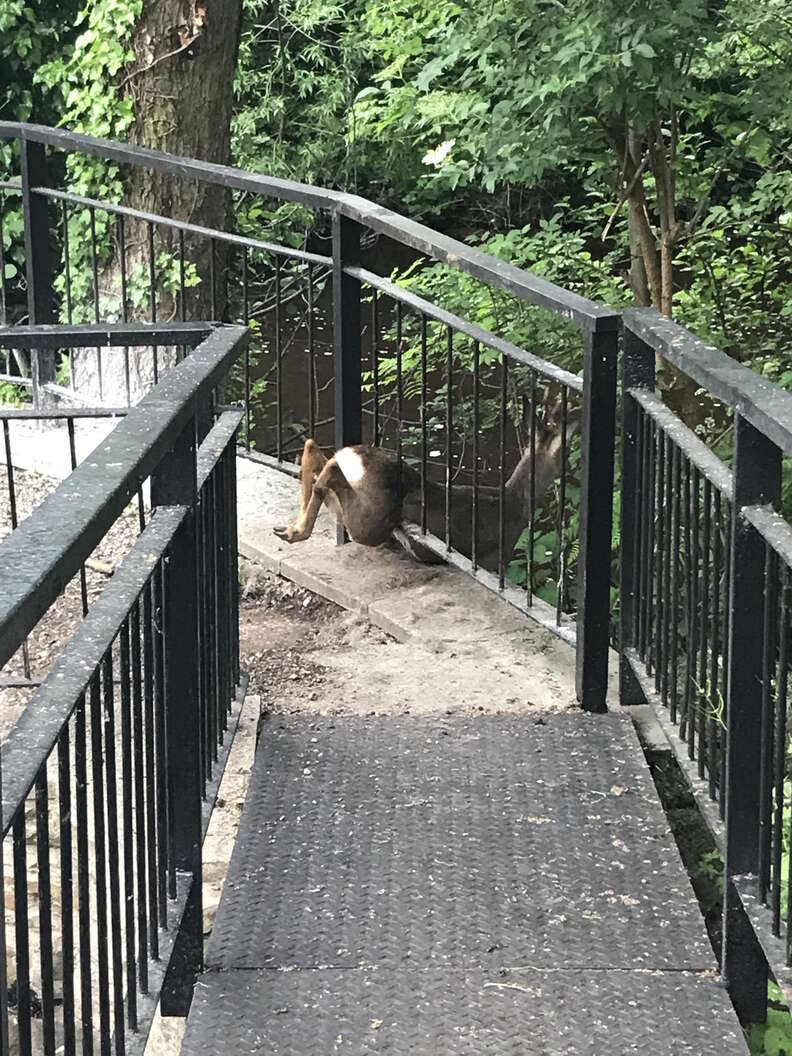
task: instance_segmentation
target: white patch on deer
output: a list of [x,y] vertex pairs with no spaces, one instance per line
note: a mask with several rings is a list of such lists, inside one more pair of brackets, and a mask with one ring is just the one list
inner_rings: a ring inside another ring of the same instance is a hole
[[365,474],[365,469],[360,455],[351,448],[343,448],[337,452],[335,456],[337,464],[348,483],[353,487],[358,486],[362,481]]

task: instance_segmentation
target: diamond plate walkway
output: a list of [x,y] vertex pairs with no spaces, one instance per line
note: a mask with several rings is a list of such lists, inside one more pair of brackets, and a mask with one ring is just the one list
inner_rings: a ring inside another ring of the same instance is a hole
[[718,977],[703,923],[629,720],[618,715],[549,714],[538,717],[485,716],[471,719],[273,717],[264,725],[242,822],[209,948],[207,973],[198,981],[182,1056],[320,1056],[386,1053],[392,1056],[562,1056],[617,1056],[638,1052],[661,1056],[736,1056],[748,1050]]

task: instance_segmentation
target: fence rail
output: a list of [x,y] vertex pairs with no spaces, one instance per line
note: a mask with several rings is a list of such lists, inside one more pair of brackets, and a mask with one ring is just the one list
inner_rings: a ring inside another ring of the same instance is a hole
[[[787,851],[792,822],[788,776],[792,768],[787,714],[790,695],[790,588],[792,584],[792,528],[781,514],[781,456],[792,449],[792,396],[653,311],[633,310],[624,313],[622,436],[621,699],[626,705],[648,699],[656,707],[725,857],[725,881],[722,970],[732,998],[744,1023],[765,1019],[769,972],[788,994],[792,977],[791,876]],[[733,441],[726,465],[655,395],[656,355],[691,378],[732,416]]]
[[[0,544],[0,663],[6,663],[74,575],[82,575],[83,619],[34,692],[2,748],[2,836],[7,838],[10,920],[8,955],[0,950],[0,1048],[8,1052],[9,1032],[19,1052],[142,1052],[158,998],[165,1014],[185,1014],[202,960],[201,845],[244,690],[238,655],[236,499],[236,445],[242,410],[222,408],[214,394],[248,340],[244,327],[179,327],[86,328],[60,336],[34,327],[5,330],[3,341],[95,347],[103,338],[126,347],[187,339],[194,348],[137,406],[129,408],[102,445],[100,457],[90,456]],[[99,597],[87,607],[83,562],[148,479],[153,513]]]
[[[0,123],[0,137],[18,141],[21,159],[19,189],[27,222],[28,318],[35,323],[54,322],[52,244],[60,243],[63,290],[57,311],[71,324],[82,289],[82,312],[98,323],[104,318],[188,318],[192,313],[262,326],[254,348],[247,349],[231,393],[245,398],[245,451],[274,458],[285,470],[307,435],[336,448],[365,441],[388,446],[421,478],[407,511],[425,542],[566,638],[577,642],[577,693],[585,709],[605,709],[610,613],[611,525],[618,313],[359,197],[34,125]],[[46,148],[100,157],[123,166],[142,167],[268,200],[298,203],[316,211],[330,229],[332,253],[315,252],[88,197],[51,185]],[[496,291],[545,310],[576,329],[581,376],[559,368],[538,350],[525,349],[363,267],[364,245],[380,234],[430,261],[446,264]],[[108,299],[99,221],[111,225],[117,292]],[[55,385],[57,363],[40,352],[32,384]],[[98,402],[105,402],[113,380],[97,349]],[[71,218],[85,217],[81,266],[69,235]],[[130,403],[137,387],[125,351],[123,398]],[[150,367],[156,383],[165,361],[155,345]],[[71,356],[68,369],[72,388],[82,366]],[[487,538],[486,525],[495,519],[498,527]]]
[[[788,721],[792,571],[792,531],[780,512],[782,455],[792,453],[792,396],[651,310],[615,312],[358,197],[37,126],[0,124],[0,137],[18,141],[21,159],[19,184],[0,183],[0,194],[21,195],[26,227],[26,316],[31,323],[74,322],[78,282],[88,313],[127,355],[130,316],[154,323],[164,309],[183,322],[179,339],[168,327],[151,345],[192,346],[187,319],[195,309],[261,329],[254,352],[247,347],[225,400],[242,397],[244,412],[222,411],[212,428],[199,384],[184,406],[202,405],[169,424],[170,471],[154,473],[165,447],[122,472],[112,500],[87,500],[92,519],[106,526],[150,472],[157,504],[197,509],[198,553],[177,547],[209,587],[196,602],[195,624],[209,634],[213,615],[223,611],[209,659],[197,665],[193,677],[228,700],[239,679],[231,582],[235,526],[220,515],[234,504],[233,438],[241,420],[244,452],[284,471],[307,434],[339,447],[365,440],[391,447],[419,481],[410,514],[425,544],[576,644],[579,699],[592,712],[605,708],[610,618],[617,342],[623,335],[621,428],[620,691],[623,704],[652,703],[726,856],[723,973],[736,1007],[746,1023],[765,1018],[768,972],[792,992],[788,842],[790,837]],[[331,253],[315,252],[76,195],[49,184],[46,148],[95,156],[314,210],[327,229]],[[583,364],[579,376],[552,363],[545,348],[526,348],[377,272],[365,254],[377,234],[536,308],[574,326]],[[656,356],[695,382],[733,421],[733,448],[721,459],[661,400],[656,391]],[[56,357],[67,345],[55,335],[32,344],[28,384],[43,394],[56,384]],[[223,330],[215,329],[193,353],[173,357],[155,392],[166,395],[179,388]],[[555,546],[555,605],[543,608],[536,595],[538,533]],[[113,300],[100,287],[98,218],[105,216],[120,272]],[[13,638],[17,646],[39,615],[38,603],[6,597],[0,587],[0,618],[17,613]],[[68,520],[58,529],[57,542],[73,573],[88,552]],[[86,215],[87,253],[77,274],[68,227],[77,210]],[[183,429],[193,412],[205,424],[195,477],[176,470],[196,461]],[[212,708],[203,716],[194,753],[205,765],[218,735]],[[51,599],[64,582],[55,560],[26,580]],[[573,512],[579,517],[576,597],[570,605],[569,530]],[[159,604],[168,622],[168,583],[139,616],[145,657],[145,626]],[[61,247],[62,296],[57,306],[52,294],[54,243]],[[138,275],[127,270],[130,225],[139,233]],[[142,443],[132,411],[112,434]],[[171,251],[168,286],[157,253],[157,242]],[[190,862],[186,844],[174,851],[176,877]],[[36,538],[18,531],[20,562]],[[546,486],[540,485],[544,455],[552,449]],[[96,694],[116,684],[98,672]],[[203,268],[198,286],[189,287],[190,268]],[[177,560],[164,578],[187,576]],[[0,663],[11,644],[0,634]],[[152,381],[162,373],[155,351]],[[3,281],[2,312],[10,311]]]

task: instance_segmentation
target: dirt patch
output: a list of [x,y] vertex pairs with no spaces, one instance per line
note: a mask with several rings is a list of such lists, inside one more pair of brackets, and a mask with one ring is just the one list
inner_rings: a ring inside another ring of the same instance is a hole
[[[491,652],[497,643],[472,642],[456,644],[442,651],[414,640],[400,642],[370,623],[363,615],[345,610],[247,561],[241,564],[240,646],[242,667],[251,675],[251,691],[261,696],[263,712],[370,715],[507,713],[541,711],[532,698],[531,682],[519,665],[504,662]],[[557,697],[554,708],[572,707],[574,702]]]
[[[27,661],[23,649],[19,649],[0,672],[0,739],[4,739],[36,688],[17,684],[28,680],[37,683],[45,677],[55,659],[74,632],[82,616],[82,596],[80,576],[76,575],[36,626],[27,640]],[[93,552],[90,560],[110,570],[117,566],[134,543],[139,533],[139,514],[137,503],[133,503],[122,514]],[[14,481],[18,524],[28,517],[57,486],[59,482],[34,472],[16,469],[14,473]],[[6,470],[4,466],[0,471],[0,539],[11,533],[11,511]],[[107,573],[86,567],[86,589],[89,608],[112,579]]]

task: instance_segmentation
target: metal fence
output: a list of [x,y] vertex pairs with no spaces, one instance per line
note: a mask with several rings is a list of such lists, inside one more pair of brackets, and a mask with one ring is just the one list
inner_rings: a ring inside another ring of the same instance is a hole
[[[243,327],[120,327],[33,327],[6,329],[1,338],[12,348],[148,346],[158,337],[169,345],[182,343],[189,352],[138,405],[128,410],[101,446],[101,457],[87,457],[0,545],[0,666],[8,662],[73,577],[81,575],[83,619],[40,682],[2,749],[2,829],[11,860],[0,876],[10,878],[0,956],[0,1049],[6,1053],[11,1039],[19,1052],[142,1053],[158,998],[165,1014],[186,1014],[203,949],[201,845],[244,690],[238,659],[235,438],[243,413],[218,406],[215,393],[245,346],[247,333]],[[98,598],[87,604],[83,563],[143,485],[150,487],[151,515],[140,506],[141,532]],[[5,427],[15,411],[4,411]]]
[[[725,858],[725,893],[722,954],[723,973],[739,1015],[745,1023],[765,1020],[768,970],[788,995],[792,974],[789,838],[792,821],[789,775],[792,771],[788,726],[790,689],[790,571],[792,567],[792,527],[781,515],[782,456],[792,452],[792,395],[650,310],[624,312],[622,477],[621,630],[621,702],[653,702]],[[731,421],[733,440],[726,465],[655,395],[656,356],[677,369],[718,402]]]
[[[578,646],[578,698],[589,711],[605,710],[610,622],[611,533],[618,313],[358,197],[39,126],[0,123],[0,137],[19,141],[20,180],[5,180],[7,192],[21,195],[27,235],[28,313],[34,323],[73,319],[80,281],[85,311],[97,321],[103,318],[220,317],[254,326],[253,340],[228,391],[245,404],[243,447],[249,456],[290,471],[306,435],[336,448],[365,441],[390,447],[418,481],[408,512],[427,545]],[[291,202],[314,212],[315,227],[328,229],[331,253],[314,252],[87,197],[53,185],[50,174],[63,166],[64,153],[89,154],[129,169],[143,167],[267,203]],[[537,350],[527,350],[363,267],[365,247],[377,236],[425,261],[446,264],[493,291],[540,308],[571,327],[583,369],[580,376],[561,369]],[[97,232],[100,221],[110,225],[118,273],[114,295],[106,294]],[[79,275],[68,220],[77,211],[85,218],[87,242]],[[58,361],[38,359],[38,378],[46,388],[57,383]],[[427,350],[441,346],[443,368],[427,367]],[[154,347],[150,379],[160,376],[160,359]],[[55,303],[52,280],[57,265],[62,290]],[[578,538],[569,538],[573,513],[579,518]],[[581,440],[571,461],[572,439],[579,426]],[[407,348],[412,349],[410,377],[403,368]],[[126,366],[126,398],[135,388]],[[540,563],[546,598],[538,595]],[[98,353],[96,376],[107,369]]]

